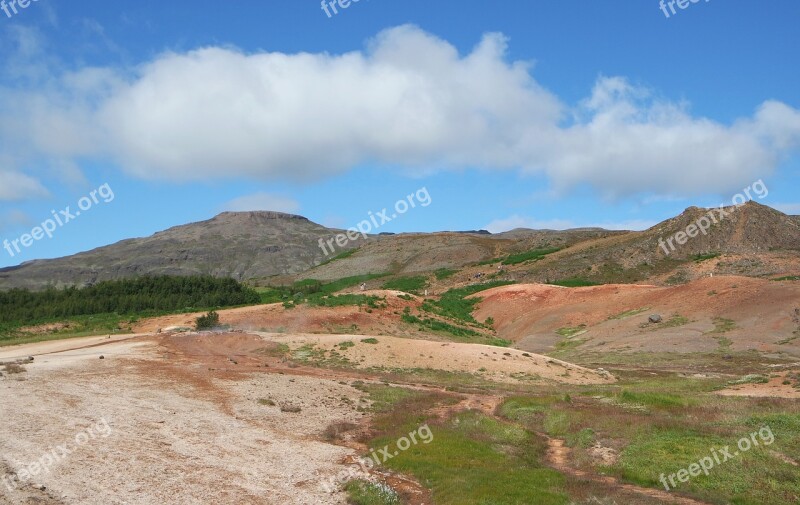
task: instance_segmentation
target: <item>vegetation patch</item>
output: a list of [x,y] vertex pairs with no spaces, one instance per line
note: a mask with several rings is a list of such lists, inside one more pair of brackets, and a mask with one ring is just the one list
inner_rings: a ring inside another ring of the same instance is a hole
[[733,320],[719,317],[714,317],[713,322],[715,327],[712,331],[708,332],[714,334],[719,334],[734,330],[736,328],[736,324]]
[[642,307],[644,308],[635,309],[623,312],[619,314],[612,316],[607,319],[611,320],[620,320],[640,314],[645,312],[649,310],[649,307]]
[[[102,282],[83,288],[69,287],[61,289],[51,288],[35,292],[24,289],[12,289],[8,291],[0,291],[0,345],[18,344],[60,338],[68,338],[103,333],[124,333],[130,331],[129,325],[135,323],[139,318],[176,313],[193,312],[211,308],[229,307],[260,303],[260,298],[257,292],[229,278],[216,278],[208,276],[180,277],[166,276],[145,277]],[[53,325],[53,329],[33,334],[22,330],[26,327]]]
[[550,254],[554,253],[562,249],[560,248],[539,248],[541,249],[536,249],[522,253],[509,255],[502,262],[503,265],[516,265],[522,263],[539,260]]
[[585,323],[575,327],[563,327],[554,331],[559,335],[566,337],[572,337],[586,332],[586,327]]
[[440,268],[434,272],[434,274],[437,280],[443,280],[453,276],[459,271],[457,270],[444,268]]
[[482,300],[478,297],[467,299],[470,296],[482,291],[497,287],[513,284],[511,281],[494,281],[486,283],[476,284],[460,288],[451,289],[441,295],[439,301],[427,300],[422,309],[453,320],[462,323],[478,325],[479,324],[472,315],[476,305]]
[[360,479],[350,481],[343,487],[348,497],[348,503],[355,505],[399,505],[402,503],[399,497],[392,488],[382,483],[375,483]]
[[374,295],[352,294],[344,294],[342,295],[317,295],[309,297],[307,300],[308,306],[317,307],[362,306],[374,309],[383,308],[387,306],[385,299]]
[[347,277],[326,283],[315,279],[306,279],[298,281],[288,286],[273,286],[264,288],[260,288],[259,293],[262,303],[266,304],[271,303],[301,303],[310,297],[322,297],[326,295],[331,295],[342,290],[353,287],[371,280],[384,277],[389,274],[371,274],[367,274]]
[[401,277],[388,281],[383,285],[383,289],[401,291],[418,295],[424,290],[427,284],[427,278],[423,276],[412,276],[410,277]]
[[769,382],[768,377],[760,374],[748,374],[739,379],[727,383],[731,385],[756,384],[764,384]]
[[322,266],[336,261],[345,259],[350,257],[358,251],[358,248],[354,248],[349,250],[344,251],[334,257],[322,262],[317,266]]
[[[431,489],[435,503],[443,505],[460,505],[466,503],[505,505],[532,503],[543,505],[566,505],[569,499],[563,489],[565,482],[563,475],[539,463],[547,447],[532,433],[515,424],[501,422],[484,415],[471,412],[464,412],[441,424],[431,425],[432,443],[415,445],[385,463],[391,469],[413,475]],[[392,438],[383,437],[374,442],[380,447]]]
[[599,283],[591,281],[587,279],[578,277],[553,281],[548,283],[548,284],[571,288],[595,286],[600,285]]
[[691,257],[694,262],[698,263],[709,260],[714,259],[721,256],[721,252],[708,252],[710,253],[698,254]]
[[213,329],[219,326],[219,322],[220,318],[218,313],[214,311],[211,311],[206,314],[195,319],[196,330],[200,331]]

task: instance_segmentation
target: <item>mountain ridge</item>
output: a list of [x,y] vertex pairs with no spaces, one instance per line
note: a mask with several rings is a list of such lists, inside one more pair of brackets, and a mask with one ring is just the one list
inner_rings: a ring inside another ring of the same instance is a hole
[[[170,227],[146,237],[132,238],[62,258],[29,261],[19,265],[0,269],[0,289],[19,287],[38,289],[48,286],[83,285],[99,281],[146,275],[209,275],[246,281],[285,280],[305,276],[328,280],[366,273],[419,274],[444,268],[457,269],[468,268],[493,259],[534,249],[560,249],[540,260],[513,268],[515,280],[532,281],[573,277],[585,277],[636,282],[699,256],[711,254],[764,255],[782,251],[794,256],[800,249],[800,219],[754,202],[736,207],[724,207],[722,211],[694,206],[643,231],[622,231],[597,228],[578,228],[566,230],[539,230],[519,228],[501,233],[492,234],[484,231],[413,233],[370,235],[368,240],[359,237],[327,256],[318,245],[344,231],[318,224],[301,215],[270,211],[223,212],[207,220]],[[711,213],[720,213],[721,217],[700,234],[665,254],[664,242]],[[360,250],[346,258],[331,262],[337,255],[355,248]],[[612,271],[631,272],[635,270],[637,275],[605,275]]]

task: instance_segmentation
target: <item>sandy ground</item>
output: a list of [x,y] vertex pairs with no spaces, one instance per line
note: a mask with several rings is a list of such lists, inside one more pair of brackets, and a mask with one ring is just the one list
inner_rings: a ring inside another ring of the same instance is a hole
[[[380,368],[393,369],[407,369],[426,368],[456,372],[473,373],[483,378],[500,382],[520,382],[529,381],[535,376],[546,380],[569,384],[589,384],[612,383],[616,380],[610,375],[555,359],[514,349],[507,349],[478,344],[444,343],[384,336],[375,337],[378,344],[363,343],[367,336],[351,335],[296,335],[268,334],[270,340],[288,345],[293,350],[313,344],[318,350],[333,351],[348,359],[349,363],[360,369]],[[353,347],[339,347],[344,342],[353,342]]]
[[[0,477],[18,473],[64,443],[73,451],[28,481],[6,480],[0,486],[1,504],[208,504],[293,504],[344,503],[342,496],[326,494],[319,483],[341,471],[339,463],[353,451],[320,441],[319,434],[330,422],[359,420],[363,415],[355,410],[362,393],[331,379],[273,374],[211,374],[208,369],[174,354],[164,357],[168,350],[155,339],[139,338],[105,345],[48,353],[64,345],[60,342],[34,345],[40,353],[24,373],[0,377],[0,402],[4,421],[0,426]],[[107,422],[108,436],[97,435],[80,445],[88,428]],[[281,412],[279,405],[294,404],[303,410],[299,413]],[[272,399],[277,406],[259,405],[259,398]]]
[[790,380],[788,384],[784,384],[791,375],[797,375],[799,371],[780,373],[775,377],[770,378],[768,383],[735,385],[717,392],[717,394],[724,396],[745,397],[766,397],[779,398],[800,399],[800,388],[797,387],[798,382],[795,380]]

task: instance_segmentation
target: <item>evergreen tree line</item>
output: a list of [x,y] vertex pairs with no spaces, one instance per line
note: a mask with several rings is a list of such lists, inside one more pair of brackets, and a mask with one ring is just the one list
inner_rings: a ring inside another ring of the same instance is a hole
[[230,278],[216,278],[209,276],[178,277],[170,276],[157,276],[101,282],[85,288],[70,287],[62,289],[51,288],[36,292],[25,289],[14,289],[0,293],[0,323],[17,323],[21,324],[76,316],[111,313],[124,314],[135,314],[147,311],[163,312],[177,310],[233,306],[260,303],[260,297],[257,292]]

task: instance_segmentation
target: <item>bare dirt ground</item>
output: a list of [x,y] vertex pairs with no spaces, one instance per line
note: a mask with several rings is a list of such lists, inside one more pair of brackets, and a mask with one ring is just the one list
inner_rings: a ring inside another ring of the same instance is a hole
[[[426,368],[454,372],[474,373],[483,378],[499,382],[514,382],[529,381],[537,378],[567,384],[589,384],[612,383],[616,380],[609,375],[545,356],[527,353],[514,349],[507,349],[478,344],[446,343],[381,336],[376,338],[377,343],[364,343],[365,336],[351,335],[291,335],[271,334],[270,340],[288,345],[292,350],[311,345],[328,352],[334,351],[348,360],[351,365],[360,369],[383,368],[413,369]],[[340,346],[345,342],[353,343],[352,347]]]
[[743,397],[762,397],[800,399],[800,387],[797,381],[788,378],[793,375],[795,376],[799,373],[797,371],[778,374],[774,377],[770,378],[768,383],[735,385],[717,392],[717,394],[724,396]]
[[[611,377],[555,360],[481,345],[430,342],[381,336],[377,345],[360,342],[363,337],[340,335],[256,335],[235,332],[150,335],[46,342],[2,350],[3,360],[32,355],[34,359],[25,372],[0,376],[0,403],[5,421],[0,427],[0,471],[17,476],[0,485],[0,504],[166,504],[221,503],[330,504],[345,503],[341,493],[327,494],[322,485],[357,455],[357,447],[344,447],[326,442],[321,433],[334,422],[365,423],[365,399],[360,391],[349,385],[354,378],[370,380],[368,366],[412,366],[425,356],[428,367],[471,372],[484,365],[489,379],[507,380],[509,374],[522,371],[565,383],[601,383],[613,381]],[[346,340],[358,343],[347,350],[364,370],[354,373],[299,366],[278,357],[277,345],[335,347]],[[60,445],[71,451],[29,478],[24,471]],[[422,496],[416,503],[425,503],[423,489],[401,476],[389,475],[385,478]],[[80,434],[105,421],[110,432],[78,444]],[[463,407],[492,410],[497,404],[472,398]]]
[[[0,377],[0,403],[4,420],[0,428],[1,473],[20,472],[58,446],[68,444],[72,452],[29,480],[0,486],[0,504],[155,504],[258,503],[293,504],[344,503],[341,494],[327,494],[319,484],[340,470],[339,462],[353,451],[321,441],[318,434],[331,422],[356,422],[363,416],[354,408],[361,400],[361,393],[346,384],[320,377],[226,371],[233,366],[224,355],[195,361],[153,338],[143,337],[122,342],[38,356],[25,373]],[[112,432],[79,445],[76,436],[104,418]],[[299,413],[281,412],[284,405],[300,407]],[[217,361],[218,371],[210,372],[208,363]],[[258,404],[261,398],[272,400],[274,406]]]
[[[576,328],[585,325],[578,337],[582,340],[581,349],[606,352],[713,352],[725,347],[731,351],[755,350],[766,353],[783,353],[789,356],[800,356],[800,286],[795,282],[775,282],[743,277],[714,276],[673,287],[663,287],[644,285],[608,285],[580,288],[572,288],[535,284],[500,287],[479,294],[483,299],[474,315],[479,321],[493,316],[499,337],[515,341],[518,348],[540,353],[552,351],[555,343],[564,339],[555,332],[561,328]],[[660,314],[664,321],[659,324],[648,324],[650,314]]]

